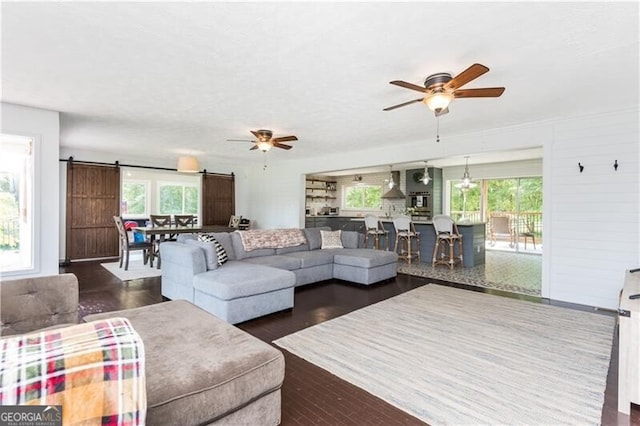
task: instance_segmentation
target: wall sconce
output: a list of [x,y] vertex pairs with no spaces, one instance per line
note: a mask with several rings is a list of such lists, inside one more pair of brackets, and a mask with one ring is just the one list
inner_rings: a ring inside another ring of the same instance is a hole
[[177,171],[181,173],[199,173],[199,165],[198,161],[195,157],[191,156],[183,156],[178,158]]

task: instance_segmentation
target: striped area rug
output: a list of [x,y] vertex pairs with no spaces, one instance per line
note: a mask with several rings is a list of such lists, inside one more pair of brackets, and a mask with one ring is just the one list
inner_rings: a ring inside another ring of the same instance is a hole
[[273,342],[292,353],[385,400],[391,404],[433,425],[452,424],[581,424],[600,424],[615,321],[613,317],[430,284],[279,339]]

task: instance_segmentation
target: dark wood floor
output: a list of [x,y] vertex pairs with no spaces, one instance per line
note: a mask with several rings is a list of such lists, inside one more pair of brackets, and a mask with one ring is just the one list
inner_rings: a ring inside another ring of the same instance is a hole
[[[283,350],[286,362],[285,379],[282,391],[282,425],[368,425],[425,424],[374,396]],[[335,280],[297,288],[295,295],[295,307],[291,310],[274,314],[237,325],[242,329],[268,343],[285,335],[391,297],[434,281],[401,274],[395,280],[370,286],[359,286]],[[159,277],[122,282],[95,262],[82,262],[61,268],[61,272],[72,272],[78,277],[80,285],[80,302],[82,315],[137,307],[162,302]],[[615,335],[602,416],[602,425],[640,425],[640,406],[634,406],[630,417],[617,412],[617,361],[618,341]],[[437,283],[475,290],[479,288],[441,282]],[[510,297],[509,293],[490,292]],[[575,306],[579,310],[585,307]]]

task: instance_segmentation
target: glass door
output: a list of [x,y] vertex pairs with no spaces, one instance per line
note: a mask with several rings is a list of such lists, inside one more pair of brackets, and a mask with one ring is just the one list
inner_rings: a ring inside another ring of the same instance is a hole
[[542,253],[542,177],[536,177],[526,178],[494,179],[485,181],[483,194],[487,227],[488,249],[505,250],[532,253]]

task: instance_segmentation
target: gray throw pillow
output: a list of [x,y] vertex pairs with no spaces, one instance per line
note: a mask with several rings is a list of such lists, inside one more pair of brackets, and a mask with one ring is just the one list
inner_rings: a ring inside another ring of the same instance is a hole
[[185,243],[191,245],[199,247],[204,251],[207,268],[207,270],[212,270],[217,269],[219,265],[218,262],[215,250],[215,244],[212,242],[205,242],[197,240],[186,240]]

